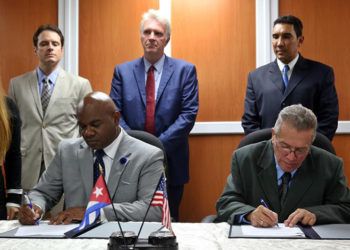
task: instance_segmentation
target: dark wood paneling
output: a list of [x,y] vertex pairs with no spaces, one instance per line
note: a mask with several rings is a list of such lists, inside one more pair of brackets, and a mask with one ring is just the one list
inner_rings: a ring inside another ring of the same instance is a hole
[[333,67],[335,72],[336,84],[339,99],[340,109],[340,116],[339,120],[350,120],[350,79],[349,75],[350,55],[350,33],[348,33],[350,20],[350,1],[338,0],[311,0],[307,1],[299,0],[285,0],[279,1],[280,5],[279,13],[282,15],[292,14],[300,18],[303,22],[305,39],[300,52],[306,57],[322,62]]
[[39,25],[47,23],[57,24],[58,5],[57,0],[17,0],[13,1],[7,0],[0,0],[0,76],[2,76],[3,87],[5,91],[7,91],[10,78],[34,69],[37,65],[38,60],[34,53],[32,38],[33,34]]
[[142,56],[143,52],[140,40],[139,24],[141,19],[141,15],[150,8],[158,8],[158,1],[154,0],[130,0],[126,1],[122,0],[85,0],[79,2],[79,21],[80,25],[79,32],[79,73],[90,80],[94,90],[99,90],[109,94],[113,72],[115,65],[126,61],[135,59]]
[[230,172],[231,160],[232,153],[237,146],[242,136],[240,135],[221,135],[215,136],[212,135],[190,136],[190,182],[186,185],[180,211],[180,215],[181,221],[192,222],[198,222],[207,215],[216,213],[215,206],[217,200],[221,194],[226,183],[226,179]]
[[177,0],[172,2],[172,56],[187,60],[197,65],[199,84],[200,106],[197,121],[215,121],[240,120],[243,113],[243,102],[245,94],[247,76],[248,72],[255,68],[255,0],[218,0],[214,1],[210,0]]

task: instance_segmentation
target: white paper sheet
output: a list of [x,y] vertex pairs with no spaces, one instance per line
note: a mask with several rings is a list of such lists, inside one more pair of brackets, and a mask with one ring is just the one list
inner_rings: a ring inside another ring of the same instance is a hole
[[15,234],[15,236],[27,236],[38,235],[57,236],[64,236],[64,233],[78,226],[79,224],[58,225],[49,225],[47,221],[42,221],[37,225],[24,225],[20,226]]
[[279,223],[277,228],[277,226],[270,228],[260,228],[249,225],[243,225],[241,226],[242,234],[246,236],[257,237],[277,237],[281,238],[286,237],[296,237],[305,238],[305,236],[301,229],[297,227],[285,227],[284,223]]

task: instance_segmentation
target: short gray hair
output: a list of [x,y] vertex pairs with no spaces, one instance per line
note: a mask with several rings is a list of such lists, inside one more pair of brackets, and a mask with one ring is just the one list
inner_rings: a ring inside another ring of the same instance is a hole
[[142,17],[140,25],[140,30],[141,34],[143,33],[144,29],[144,25],[145,21],[152,19],[156,20],[165,26],[165,34],[168,42],[170,39],[171,32],[170,21],[158,10],[152,9],[150,9],[142,15]]
[[299,104],[288,106],[281,110],[279,114],[276,122],[274,128],[276,135],[279,135],[281,127],[283,123],[286,123],[294,128],[298,131],[313,130],[313,141],[316,137],[317,119],[314,113],[309,109],[305,107],[300,104]]

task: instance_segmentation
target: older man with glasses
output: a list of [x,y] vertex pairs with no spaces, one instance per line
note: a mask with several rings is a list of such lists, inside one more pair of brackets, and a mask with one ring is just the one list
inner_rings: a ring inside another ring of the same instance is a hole
[[217,203],[217,221],[226,221],[232,224],[251,224],[257,227],[272,227],[279,222],[291,227],[299,223],[306,225],[337,223],[350,223],[350,192],[343,171],[343,163],[341,159],[326,151],[311,145],[316,135],[317,119],[313,112],[299,104],[286,107],[280,112],[272,132],[272,139],[243,147],[234,152],[231,171],[224,191]]

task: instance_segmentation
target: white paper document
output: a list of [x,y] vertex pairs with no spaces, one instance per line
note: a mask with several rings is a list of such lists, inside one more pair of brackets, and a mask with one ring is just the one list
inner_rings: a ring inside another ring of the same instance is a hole
[[255,227],[251,225],[242,225],[241,227],[242,233],[244,236],[257,237],[275,237],[279,238],[290,237],[296,237],[305,238],[304,234],[299,227],[285,227],[284,223],[279,223],[277,228],[277,226],[270,228],[261,228]]
[[42,221],[37,225],[26,225],[20,226],[15,234],[15,236],[20,236],[18,237],[25,236],[41,235],[52,236],[64,236],[64,233],[78,226],[79,224],[58,225],[49,225],[48,222]]

